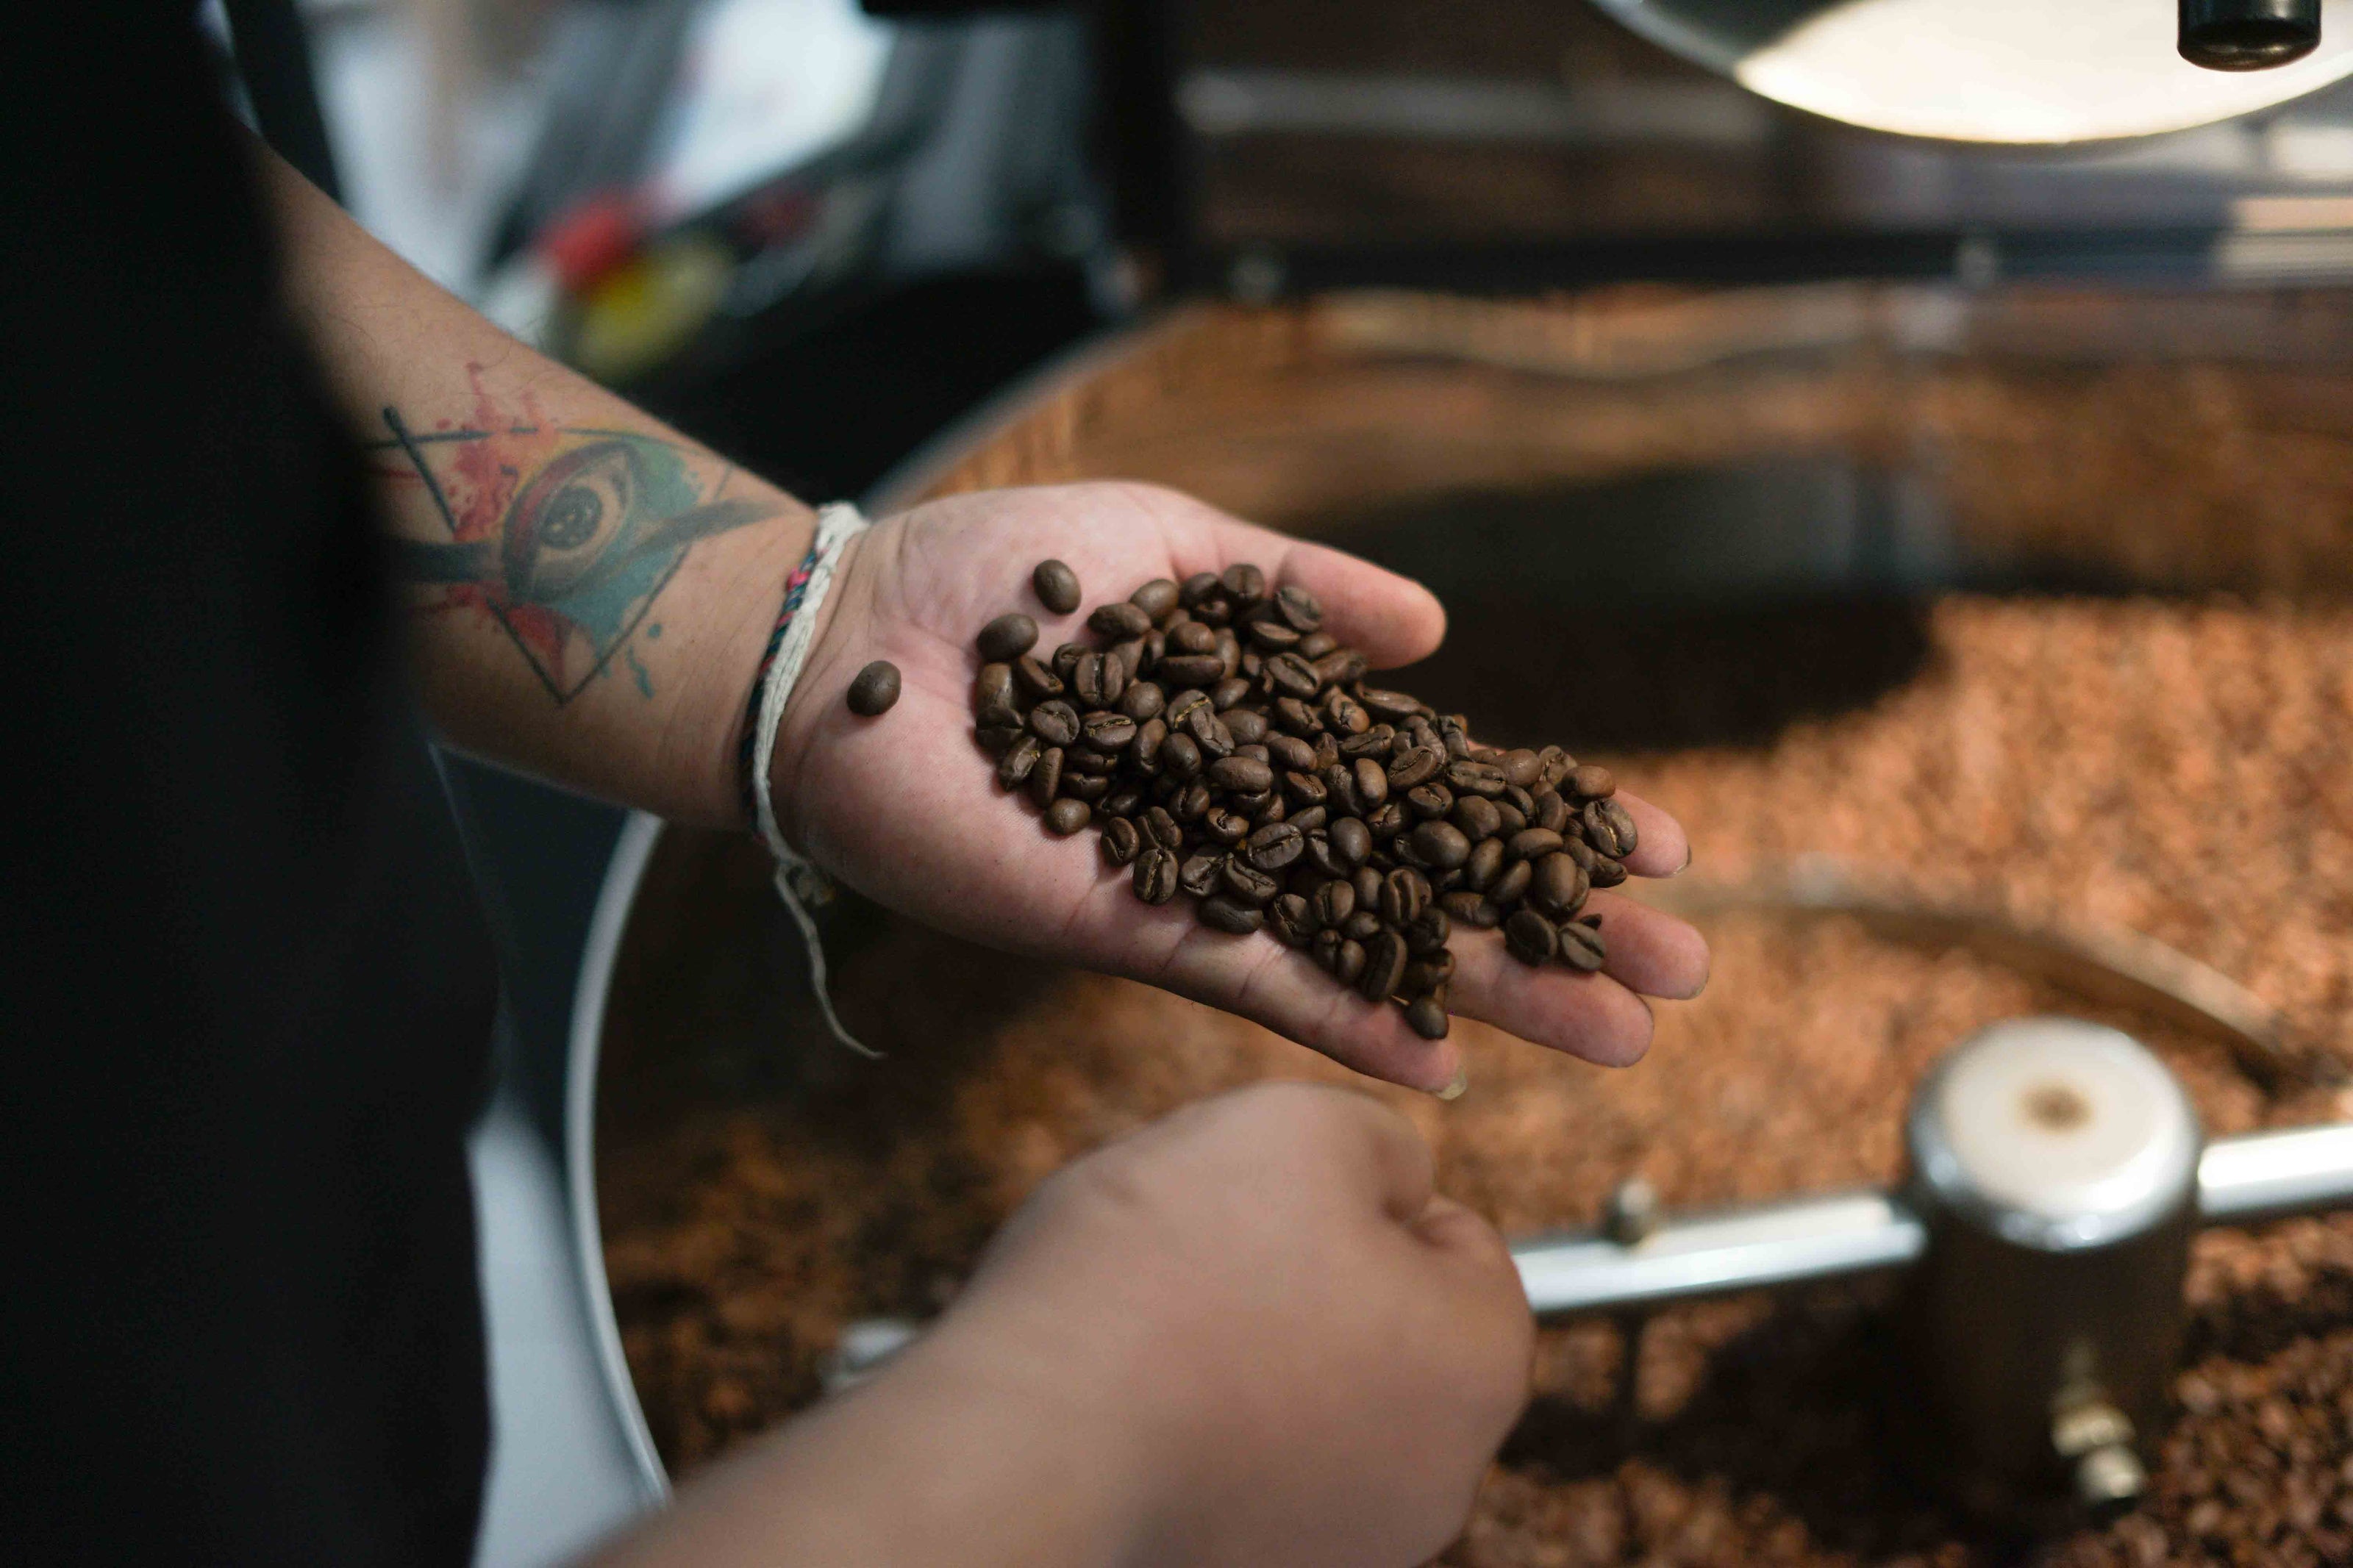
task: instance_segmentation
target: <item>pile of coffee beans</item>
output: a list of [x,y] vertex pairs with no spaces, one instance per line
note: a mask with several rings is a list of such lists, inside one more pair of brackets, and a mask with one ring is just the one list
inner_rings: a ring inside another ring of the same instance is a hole
[[[1298,585],[1273,586],[1254,564],[1176,582],[1159,578],[1090,614],[1093,642],[1069,641],[1041,659],[1037,622],[1018,610],[998,616],[979,632],[975,733],[1006,790],[1023,792],[1058,835],[1096,825],[1106,861],[1131,869],[1135,896],[1155,905],[1189,894],[1202,924],[1240,936],[1267,929],[1369,1000],[1399,999],[1413,1029],[1432,1040],[1446,1036],[1454,928],[1501,929],[1507,951],[1525,963],[1596,972],[1607,957],[1599,914],[1581,914],[1589,889],[1620,884],[1638,835],[1607,768],[1579,764],[1560,747],[1504,751],[1474,743],[1461,715],[1440,715],[1409,695],[1366,685],[1367,660],[1324,632],[1320,603]],[[1068,564],[1048,560],[1031,577],[1039,603],[1058,615],[1078,608],[1082,587]]]

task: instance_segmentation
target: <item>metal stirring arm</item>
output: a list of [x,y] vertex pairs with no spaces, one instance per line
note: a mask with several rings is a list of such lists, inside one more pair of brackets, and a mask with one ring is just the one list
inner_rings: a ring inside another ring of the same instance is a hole
[[[1621,1242],[1598,1231],[1556,1235],[1518,1243],[1512,1250],[1532,1308],[1539,1317],[1633,1309],[1683,1300],[1904,1268],[1918,1260],[1927,1246],[1926,1222],[1899,1195],[1866,1190],[1662,1222],[1639,1239]],[[2245,1224],[2288,1215],[2353,1206],[2353,1122],[2243,1135],[2210,1143],[2200,1156],[2198,1178],[2200,1219],[2209,1225]]]

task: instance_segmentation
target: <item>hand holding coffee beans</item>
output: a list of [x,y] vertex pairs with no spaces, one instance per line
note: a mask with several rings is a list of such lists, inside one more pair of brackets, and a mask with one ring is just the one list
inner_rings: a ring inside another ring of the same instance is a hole
[[[1411,695],[1365,685],[1368,661],[1325,632],[1316,597],[1245,563],[1177,582],[1157,578],[1088,616],[1097,643],[1068,642],[1039,659],[1036,622],[1018,610],[995,618],[978,633],[974,733],[1006,791],[1022,790],[1059,836],[1096,825],[1106,862],[1130,868],[1135,897],[1155,905],[1188,893],[1202,924],[1239,936],[1266,929],[1370,1001],[1398,1000],[1411,1028],[1429,1040],[1447,1035],[1453,927],[1504,931],[1506,950],[1523,962],[1595,973],[1608,956],[1598,915],[1579,915],[1590,889],[1620,883],[1640,836],[1607,768],[1580,764],[1559,746],[1507,751],[1474,744],[1461,715],[1439,715]],[[1081,584],[1066,563],[1044,561],[1031,577],[1041,604],[1060,615],[1078,609]]]

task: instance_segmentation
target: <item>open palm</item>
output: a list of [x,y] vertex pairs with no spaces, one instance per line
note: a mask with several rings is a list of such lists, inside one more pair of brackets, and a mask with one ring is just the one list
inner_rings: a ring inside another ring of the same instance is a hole
[[[1368,1004],[1268,931],[1234,937],[1199,924],[1189,898],[1154,907],[1134,897],[1127,872],[1106,865],[1092,833],[1054,837],[1021,796],[1003,792],[971,732],[976,632],[997,614],[1018,607],[1039,619],[1041,652],[1082,636],[1085,612],[1157,577],[1177,579],[1246,560],[1319,597],[1329,632],[1386,668],[1428,656],[1443,637],[1444,611],[1420,586],[1344,553],[1250,526],[1173,491],[1119,483],[978,492],[930,503],[882,522],[852,543],[822,612],[826,616],[781,725],[771,775],[786,834],[818,864],[878,902],[979,943],[1145,980],[1254,1020],[1360,1071],[1406,1086],[1437,1091],[1454,1079],[1461,1062],[1453,1042],[1420,1039],[1394,1005]],[[1608,1065],[1636,1060],[1649,1044],[1652,1019],[1641,995],[1694,995],[1707,975],[1706,945],[1690,926],[1622,898],[1596,892],[1587,909],[1604,917],[1609,959],[1602,974],[1531,968],[1507,956],[1496,933],[1457,930],[1450,1006],[1522,1037]],[[1685,837],[1672,816],[1621,792],[1641,843],[1625,865],[1638,876],[1672,875],[1689,858]],[[891,659],[903,674],[900,702],[878,721],[854,717],[841,699],[854,673],[874,658]],[[1070,563],[1086,590],[1080,612],[1057,617],[1038,603],[1028,581],[1034,564],[1050,556]]]

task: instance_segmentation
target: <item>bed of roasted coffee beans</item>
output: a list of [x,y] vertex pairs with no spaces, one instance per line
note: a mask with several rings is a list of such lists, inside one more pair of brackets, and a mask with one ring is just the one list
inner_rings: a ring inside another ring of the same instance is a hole
[[[975,734],[1006,791],[1023,793],[1058,836],[1095,825],[1106,863],[1128,870],[1136,898],[1155,905],[1187,893],[1201,923],[1235,936],[1267,931],[1369,1000],[1398,999],[1411,1027],[1429,1039],[1446,1036],[1453,929],[1502,930],[1506,950],[1523,962],[1594,973],[1607,958],[1599,915],[1580,915],[1590,888],[1616,886],[1639,837],[1607,768],[1579,764],[1560,747],[1504,751],[1473,743],[1460,715],[1440,715],[1409,694],[1366,685],[1367,660],[1324,631],[1322,605],[1302,587],[1270,584],[1258,566],[1240,564],[1179,583],[1159,578],[1087,616],[1091,637],[1039,654],[1037,623],[1016,610],[979,631]],[[1065,563],[1039,563],[1031,580],[1041,603],[1060,615],[1078,609],[1079,582]]]

